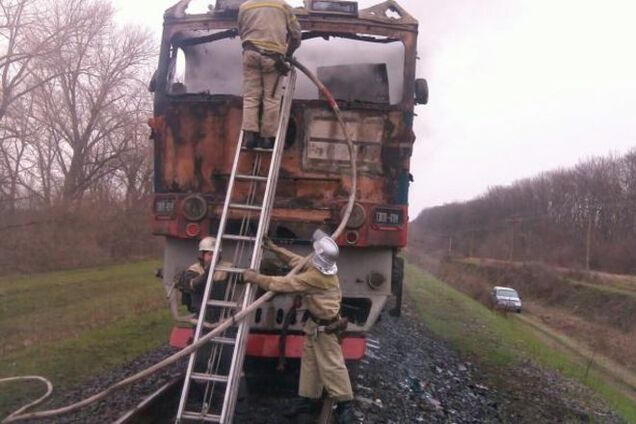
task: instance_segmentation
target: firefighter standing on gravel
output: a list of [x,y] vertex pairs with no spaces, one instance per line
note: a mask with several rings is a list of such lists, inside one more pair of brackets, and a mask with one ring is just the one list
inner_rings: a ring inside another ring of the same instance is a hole
[[[309,311],[310,317],[305,324],[304,331],[306,335],[301,363],[299,390],[300,397],[292,415],[313,414],[319,410],[323,387],[337,403],[336,415],[340,424],[353,422],[353,412],[352,403],[353,395],[349,377],[339,342],[337,333],[343,331],[347,321],[339,317],[342,296],[338,278],[336,261],[339,252],[337,244],[322,231],[318,230],[314,233],[314,257],[296,275],[283,277],[262,275],[253,270],[243,271],[244,280],[255,283],[266,290],[288,293],[299,293],[303,295],[303,301]],[[283,261],[293,267],[304,258],[265,240],[264,247],[274,253]]]
[[[281,92],[280,77],[289,70],[284,56],[290,55],[299,47],[301,39],[301,28],[289,5],[282,0],[249,0],[240,5],[238,17],[238,28],[243,48],[243,124],[245,146],[249,148],[257,147],[272,148],[278,127]],[[259,111],[262,105],[262,115],[259,122]]]

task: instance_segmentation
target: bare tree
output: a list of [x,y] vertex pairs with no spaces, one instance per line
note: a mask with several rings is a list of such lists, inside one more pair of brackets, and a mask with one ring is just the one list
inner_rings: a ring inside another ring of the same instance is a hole
[[621,272],[636,272],[636,208],[636,150],[622,157],[609,156],[589,159],[570,169],[561,169],[517,182],[507,187],[493,187],[486,194],[468,202],[451,204],[424,210],[415,221],[413,234],[415,238],[434,232],[446,236],[428,240],[428,248],[437,253],[444,251],[448,237],[453,237],[453,252],[478,252],[485,256],[507,259],[514,255],[514,259],[529,259],[573,267],[577,266]]
[[[88,23],[87,15],[78,13],[79,9],[74,6],[78,3],[74,0],[64,3],[45,0],[0,0],[0,123],[2,121],[13,102],[28,94],[56,75],[44,72],[53,70],[44,66],[50,57],[61,48],[71,34],[83,31]],[[63,14],[57,13],[62,7],[69,12]]]
[[[30,182],[24,180],[26,173],[33,170],[34,165],[32,148],[33,144],[32,111],[34,91],[57,76],[54,68],[50,66],[50,61],[65,44],[71,34],[85,31],[89,22],[88,15],[75,7],[75,0],[63,3],[52,0],[0,0],[0,181],[4,182],[0,194],[10,210],[15,209],[18,196],[29,194],[19,189],[38,194]],[[58,13],[63,7],[69,13]]]
[[25,186],[25,175],[33,165],[29,161],[29,145],[33,137],[30,117],[32,108],[32,102],[25,98],[14,101],[14,108],[5,115],[5,121],[8,125],[0,128],[0,135],[2,142],[0,146],[0,168],[3,181],[0,187],[0,194],[4,200],[5,206],[11,213],[15,212],[17,202],[24,193],[19,190]]
[[52,64],[56,77],[39,86],[37,93],[39,107],[38,118],[44,123],[54,148],[57,165],[64,178],[61,196],[66,202],[79,200],[91,184],[116,171],[119,157],[134,148],[129,132],[132,126],[140,124],[136,119],[137,99],[130,96],[142,83],[138,77],[146,74],[154,50],[148,33],[134,28],[118,28],[113,22],[113,9],[109,4],[78,0],[74,6],[83,8],[93,19],[86,31],[71,34],[65,46],[57,52]]

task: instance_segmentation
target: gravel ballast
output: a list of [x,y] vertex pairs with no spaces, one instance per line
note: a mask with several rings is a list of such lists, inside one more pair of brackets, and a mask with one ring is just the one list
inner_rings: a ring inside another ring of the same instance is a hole
[[[368,336],[367,356],[356,365],[351,364],[350,369],[355,396],[355,415],[360,423],[419,423],[591,422],[616,423],[622,422],[600,400],[578,384],[530,363],[523,365],[511,378],[523,378],[523,385],[509,389],[498,389],[492,386],[490,376],[473,363],[461,358],[448,344],[436,338],[416,316],[413,305],[407,302],[399,319],[385,313]],[[276,372],[273,362],[264,364],[250,362],[248,367],[249,403],[241,405],[242,413],[236,417],[235,423],[257,423],[268,424],[297,422],[283,416],[295,395],[298,361],[290,361],[290,372],[282,376]],[[183,371],[185,367],[185,361],[175,365],[132,387],[119,391],[106,400],[75,413],[40,422],[55,423],[96,423],[113,422],[142,399]],[[75,388],[54,396],[46,408],[62,406],[90,395],[164,358],[175,351],[166,346]],[[174,422],[174,416],[167,416],[161,422]],[[255,366],[259,374],[258,379],[254,377]]]

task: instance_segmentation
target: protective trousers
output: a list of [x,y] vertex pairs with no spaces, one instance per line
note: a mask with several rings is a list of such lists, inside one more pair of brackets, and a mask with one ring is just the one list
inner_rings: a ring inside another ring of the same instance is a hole
[[327,391],[328,395],[338,402],[352,400],[353,396],[351,384],[340,345],[336,335],[313,331],[313,324],[310,319],[305,327],[306,334],[304,345],[303,355],[301,361],[301,367],[299,387],[299,395],[308,398],[317,399],[322,396],[323,388]]
[[[275,70],[275,60],[256,51],[250,50],[243,50],[243,118],[242,129],[246,131],[252,131],[260,134],[263,138],[275,137],[278,125],[282,82],[278,80],[283,77]],[[262,115],[259,126],[259,111],[262,102]]]

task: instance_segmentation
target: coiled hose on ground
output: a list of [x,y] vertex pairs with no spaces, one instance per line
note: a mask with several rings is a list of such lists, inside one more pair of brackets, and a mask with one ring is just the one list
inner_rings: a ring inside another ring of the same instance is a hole
[[[27,410],[41,403],[49,397],[54,389],[51,382],[42,376],[21,376],[0,379],[0,383],[31,380],[42,381],[47,387],[47,392],[36,400],[19,408],[4,419],[1,423],[10,423],[23,420],[47,418],[71,412],[101,400],[117,390],[141,380],[191,354],[231,326],[248,317],[253,312],[277,294],[269,291],[255,301],[251,305],[220,324],[215,329],[203,336],[196,342],[156,364],[125,379],[92,396],[70,405],[56,409],[26,413]],[[332,95],[322,82],[307,68],[295,59],[290,57],[290,62],[310,79],[318,88],[327,101],[341,127],[346,140],[350,156],[351,170],[351,186],[347,205],[339,225],[330,237],[337,239],[344,229],[349,218],[355,202],[357,187],[356,152],[351,139],[347,131],[340,109]],[[312,255],[310,254],[287,274],[294,275],[310,260]]]

